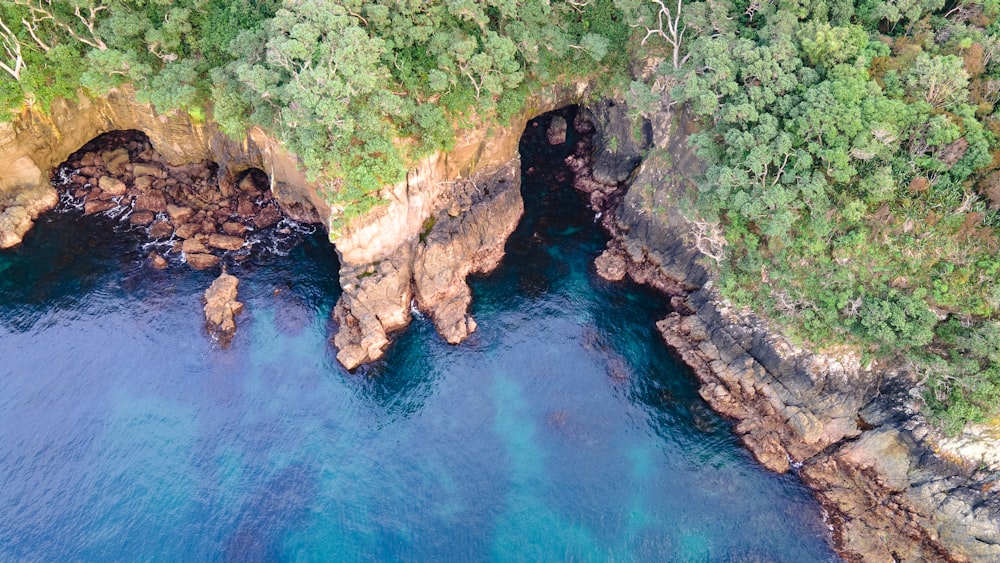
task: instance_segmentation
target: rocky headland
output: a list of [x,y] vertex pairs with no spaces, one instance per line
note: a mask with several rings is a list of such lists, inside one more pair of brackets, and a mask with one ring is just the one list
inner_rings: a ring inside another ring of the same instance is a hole
[[[608,140],[626,138],[632,127],[615,106],[593,111],[596,133],[592,150],[581,150],[567,162],[577,175],[576,186],[590,195],[591,205],[613,237],[595,263],[598,273],[609,280],[632,279],[659,289],[675,311],[656,325],[665,341],[701,382],[700,394],[715,410],[733,420],[735,430],[762,465],[779,472],[796,471],[814,491],[826,510],[839,554],[851,561],[1000,561],[1000,500],[994,492],[1000,481],[1000,442],[981,431],[968,432],[960,439],[947,439],[921,416],[916,376],[903,366],[874,361],[864,364],[858,353],[845,349],[805,350],[784,337],[767,320],[732,306],[715,290],[710,257],[719,251],[705,227],[687,220],[680,210],[702,165],[686,142],[689,124],[683,115],[664,108],[647,119],[649,136],[632,146]],[[608,173],[627,162],[635,163],[627,172]]]

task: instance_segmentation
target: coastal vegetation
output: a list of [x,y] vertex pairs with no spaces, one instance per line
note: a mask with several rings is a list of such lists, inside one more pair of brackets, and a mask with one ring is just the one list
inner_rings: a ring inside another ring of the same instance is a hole
[[[47,109],[54,99],[130,85],[138,98],[163,111],[185,111],[197,120],[211,119],[237,139],[253,124],[265,128],[296,154],[345,221],[372,208],[382,186],[401,180],[416,158],[453,147],[456,127],[509,119],[522,109],[530,92],[580,76],[597,76],[606,93],[625,93],[638,114],[669,110],[694,117],[700,130],[690,138],[708,167],[688,211],[715,262],[724,296],[764,314],[801,341],[816,346],[846,345],[861,350],[865,359],[905,366],[920,374],[928,409],[948,431],[995,416],[1000,402],[1000,237],[1000,114],[1000,3],[995,0],[564,0],[5,0],[0,3],[0,105],[4,121],[28,104]],[[662,60],[656,72],[631,74],[651,59]]]
[[[879,0],[808,2],[790,1],[690,3],[683,5],[685,65],[664,63],[653,83],[699,120],[701,131],[690,137],[708,166],[693,206],[706,248],[714,248],[724,295],[761,312],[804,342],[818,347],[845,344],[860,349],[866,359],[907,366],[921,376],[929,409],[948,431],[994,416],[1000,401],[1000,343],[997,320],[1000,301],[999,213],[1000,199],[1000,120],[995,108],[1000,95],[1000,2],[921,0],[897,2]],[[649,99],[650,85],[637,84],[635,99]]]

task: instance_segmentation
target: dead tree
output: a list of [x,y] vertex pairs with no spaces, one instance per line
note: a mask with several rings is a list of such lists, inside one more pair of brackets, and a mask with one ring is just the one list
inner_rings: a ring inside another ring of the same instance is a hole
[[15,80],[19,80],[21,71],[26,67],[22,55],[20,41],[0,17],[0,42],[2,42],[6,57],[12,62],[9,65],[5,62],[0,62],[0,68],[10,74]]
[[676,7],[673,12],[666,5],[664,0],[650,0],[659,6],[657,14],[657,26],[653,28],[646,27],[647,33],[642,42],[643,46],[650,36],[657,35],[663,37],[672,48],[672,59],[674,69],[679,69],[681,64],[687,60],[689,55],[681,59],[680,50],[686,26],[680,27],[682,0],[677,0]]
[[[53,5],[53,0],[14,0],[14,4],[26,7],[30,14],[30,20],[26,18],[21,20],[34,40],[43,51],[48,52],[52,47],[41,39],[38,33],[41,26],[50,25],[60,32],[64,32],[76,41],[100,50],[106,50],[107,46],[97,33],[96,26],[99,16],[109,8],[102,3],[88,2],[88,7],[75,6],[72,16],[62,14]],[[82,25],[83,31],[78,31],[77,25]]]

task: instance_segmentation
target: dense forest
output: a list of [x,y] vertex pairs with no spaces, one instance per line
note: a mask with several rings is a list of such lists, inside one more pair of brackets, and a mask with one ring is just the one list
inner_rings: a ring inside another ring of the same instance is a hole
[[[212,119],[237,139],[252,125],[264,126],[299,156],[308,172],[349,219],[376,204],[380,186],[400,180],[415,158],[453,146],[456,126],[508,118],[523,108],[530,91],[578,77],[599,76],[597,96],[624,95],[639,116],[665,110],[694,120],[698,128],[691,138],[708,169],[686,211],[698,227],[698,242],[714,259],[724,296],[763,314],[805,344],[859,348],[867,361],[905,366],[919,374],[928,411],[949,431],[996,416],[1000,398],[1000,237],[1000,115],[1000,1],[994,0],[252,0],[3,0],[0,4],[0,77],[0,119],[9,120],[27,104],[47,108],[55,98],[99,94],[126,84],[160,111],[186,111],[196,120]],[[659,60],[656,72],[638,72]]]

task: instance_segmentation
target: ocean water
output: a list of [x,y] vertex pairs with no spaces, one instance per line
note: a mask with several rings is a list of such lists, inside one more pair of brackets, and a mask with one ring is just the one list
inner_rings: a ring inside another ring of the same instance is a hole
[[422,316],[400,334],[385,359],[351,374],[339,367],[330,344],[330,313],[339,295],[336,255],[321,233],[308,236],[287,255],[261,255],[234,267],[246,307],[231,347],[221,350],[204,333],[200,297],[213,276],[174,265],[162,273],[145,267],[139,233],[111,231],[108,220],[69,213],[48,215],[20,248],[0,253],[0,561],[483,561],[835,561],[819,507],[794,475],[775,475],[760,468],[719,417],[698,397],[692,376],[671,357],[652,326],[667,310],[660,297],[632,284],[604,282],[591,265],[606,239],[557,168],[565,149],[546,149],[529,123],[523,167],[537,170],[523,179],[527,211],[497,272],[472,281],[478,331],[466,344],[447,346]]

